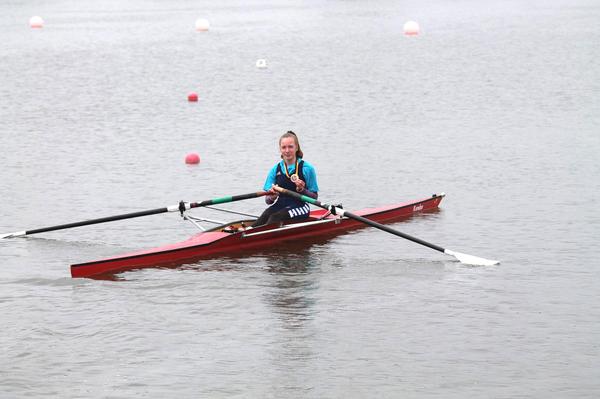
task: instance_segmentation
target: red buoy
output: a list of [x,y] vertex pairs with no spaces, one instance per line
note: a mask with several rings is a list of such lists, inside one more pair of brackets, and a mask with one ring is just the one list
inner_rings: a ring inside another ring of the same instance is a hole
[[186,155],[185,160],[186,164],[196,164],[200,163],[200,158],[198,154],[194,153],[190,153]]
[[194,92],[192,92],[188,94],[188,101],[191,102],[197,102],[198,100],[198,94]]

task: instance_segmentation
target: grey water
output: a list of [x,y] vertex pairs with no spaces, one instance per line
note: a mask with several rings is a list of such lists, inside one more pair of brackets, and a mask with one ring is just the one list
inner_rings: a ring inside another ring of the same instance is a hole
[[[600,393],[600,299],[597,243],[600,236],[600,2],[590,0],[478,1],[170,1],[143,0],[90,2],[67,1],[0,2],[0,234],[260,190],[268,170],[278,159],[277,138],[290,128],[298,133],[306,159],[316,167],[323,202],[340,202],[349,210],[400,202],[446,192],[439,211],[393,224],[394,228],[452,250],[502,261],[498,266],[475,267],[370,227],[326,240],[290,243],[249,254],[200,260],[169,268],[152,268],[121,273],[113,280],[71,279],[68,265],[187,239],[198,230],[172,213],[0,241],[0,398],[126,398],[139,397],[398,398],[596,398]],[[260,198],[222,207],[255,214],[266,206]],[[409,20],[419,21],[421,33],[414,37],[403,36],[402,25]],[[237,217],[204,208],[194,215],[227,221]],[[46,20],[43,29],[30,29],[28,19],[37,14]],[[211,21],[209,32],[194,32],[197,17]],[[184,156],[191,151],[201,155],[200,165],[185,165]],[[200,94],[197,104],[185,100],[191,90]],[[267,59],[268,69],[255,68],[256,59]]]

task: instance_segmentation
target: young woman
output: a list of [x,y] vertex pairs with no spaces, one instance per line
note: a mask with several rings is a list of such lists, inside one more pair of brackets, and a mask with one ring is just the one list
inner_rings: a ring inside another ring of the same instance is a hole
[[289,220],[300,220],[308,218],[310,211],[309,204],[284,195],[279,196],[278,192],[272,189],[274,184],[289,190],[294,190],[302,194],[316,199],[318,195],[318,188],[316,172],[312,165],[302,159],[303,155],[297,135],[290,130],[279,138],[279,149],[282,160],[272,167],[266,179],[263,189],[269,193],[264,200],[270,205],[255,222],[252,227]]

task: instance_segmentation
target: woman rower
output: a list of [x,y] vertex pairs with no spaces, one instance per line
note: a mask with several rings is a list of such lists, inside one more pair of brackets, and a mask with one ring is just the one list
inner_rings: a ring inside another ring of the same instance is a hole
[[252,226],[253,227],[290,220],[296,221],[308,218],[310,211],[309,204],[284,195],[280,196],[272,187],[275,185],[298,192],[303,195],[318,199],[318,188],[316,172],[312,165],[302,159],[303,155],[297,135],[293,131],[288,131],[279,138],[279,149],[282,160],[273,166],[268,174],[263,189],[269,193],[265,198],[266,203],[270,205],[261,215]]

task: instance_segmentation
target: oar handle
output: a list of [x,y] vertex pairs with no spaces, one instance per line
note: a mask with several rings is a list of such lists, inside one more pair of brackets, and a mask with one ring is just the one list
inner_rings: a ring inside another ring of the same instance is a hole
[[325,209],[330,210],[331,205],[325,204],[311,197],[306,196],[286,189],[277,185],[273,185],[273,189],[281,194],[283,194],[294,198],[314,205]]

